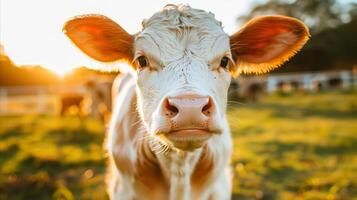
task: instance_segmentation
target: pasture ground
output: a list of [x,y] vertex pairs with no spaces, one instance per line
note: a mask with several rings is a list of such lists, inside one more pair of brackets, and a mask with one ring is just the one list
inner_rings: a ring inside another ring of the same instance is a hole
[[[234,150],[232,162],[233,184],[234,199],[351,199],[357,199],[357,92],[329,92],[316,94],[296,94],[285,96],[274,95],[266,97],[259,103],[247,104],[229,101],[228,115],[233,136]],[[83,119],[73,116],[61,117],[45,116],[6,116],[0,118],[0,199],[106,199],[104,180],[105,168],[105,158],[102,146],[105,128],[95,120],[87,118]]]

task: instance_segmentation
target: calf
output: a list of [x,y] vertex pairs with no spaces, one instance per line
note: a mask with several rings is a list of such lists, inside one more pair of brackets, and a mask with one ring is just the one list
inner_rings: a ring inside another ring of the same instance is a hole
[[292,18],[281,16],[268,16],[255,18],[233,35],[228,36],[223,30],[220,22],[215,19],[213,14],[184,5],[169,5],[142,23],[143,29],[135,35],[130,35],[120,26],[105,16],[97,15],[88,15],[76,17],[65,24],[64,31],[74,44],[91,57],[101,62],[113,62],[119,60],[126,60],[133,64],[133,73],[119,77],[115,84],[121,91],[114,91],[117,95],[107,141],[107,149],[109,154],[111,167],[109,194],[112,199],[135,200],[139,199],[162,200],[215,199],[219,200],[230,199],[231,193],[231,181],[229,164],[232,148],[230,132],[226,117],[227,91],[230,83],[231,75],[236,76],[242,73],[264,73],[279,66],[291,57],[305,44],[309,36],[308,30],[302,22]]

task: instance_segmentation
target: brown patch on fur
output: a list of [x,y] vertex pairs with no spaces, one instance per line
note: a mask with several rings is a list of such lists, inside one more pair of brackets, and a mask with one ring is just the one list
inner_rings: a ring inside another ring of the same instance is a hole
[[[148,198],[162,200],[167,199],[169,188],[163,177],[157,158],[151,150],[149,146],[149,141],[145,138],[144,134],[146,134],[142,129],[142,125],[140,117],[136,107],[137,97],[135,93],[131,98],[125,100],[132,102],[129,104],[128,115],[117,124],[116,125],[116,139],[114,149],[111,149],[112,153],[110,162],[114,162],[115,166],[111,171],[116,170],[120,171],[117,173],[133,177],[133,187],[135,187],[135,191],[138,192],[135,198],[140,199],[140,195],[143,195]],[[117,176],[114,180],[111,180],[113,191],[120,187],[121,182]],[[133,152],[135,155],[135,159],[131,158]],[[134,151],[129,154],[128,149]],[[116,175],[113,172],[112,175]]]
[[214,161],[212,152],[210,152],[207,145],[203,147],[200,158],[199,159],[192,174],[191,179],[192,186],[199,189],[204,187],[205,183],[212,177],[210,175],[212,174],[214,166]]
[[157,158],[150,148],[148,142],[144,141],[138,145],[137,160],[136,164],[135,165],[135,173],[137,177],[141,182],[146,183],[149,185],[152,183],[150,178],[155,177],[155,179],[159,178],[160,180],[162,176],[161,171]]
[[168,183],[166,183],[164,178],[159,164],[157,158],[150,148],[147,139],[142,142],[138,143],[137,150],[138,148],[137,155],[137,160],[135,166],[135,185],[141,189],[143,194],[150,194],[151,199],[167,199],[168,191],[169,191],[169,187]]
[[310,37],[309,32],[307,27],[300,21],[293,18],[282,16],[266,16],[255,18],[247,23],[242,29],[230,37],[230,42],[232,55],[237,65],[230,71],[235,76],[241,73],[265,73],[281,65],[288,60],[300,50]]

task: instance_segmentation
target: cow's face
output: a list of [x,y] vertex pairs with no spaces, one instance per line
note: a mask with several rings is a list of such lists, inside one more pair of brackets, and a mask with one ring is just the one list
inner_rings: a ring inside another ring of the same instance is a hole
[[134,44],[134,58],[137,71],[137,81],[139,100],[139,110],[147,128],[150,133],[159,137],[167,143],[182,149],[191,149],[199,147],[214,134],[221,134],[224,121],[224,116],[227,98],[227,92],[230,82],[229,68],[233,66],[233,62],[229,42],[229,36],[223,32],[219,22],[215,20],[213,16],[203,11],[191,10],[178,10],[174,8],[169,8],[164,12],[158,13],[143,23],[143,31],[136,36]]
[[308,38],[308,29],[299,21],[291,18],[279,16],[268,16],[255,19],[247,23],[241,30],[230,36],[223,32],[220,22],[216,21],[212,14],[181,5],[179,6],[168,6],[162,11],[157,13],[143,23],[143,30],[134,36],[130,35],[114,22],[104,16],[92,15],[78,17],[68,22],[64,28],[67,34],[77,46],[90,56],[100,61],[109,62],[124,59],[131,61],[136,70],[138,102],[138,109],[148,132],[170,146],[185,150],[190,150],[201,147],[213,136],[219,136],[226,127],[225,114],[227,98],[227,92],[230,82],[230,75],[236,76],[241,73],[263,73],[280,65],[301,48]]

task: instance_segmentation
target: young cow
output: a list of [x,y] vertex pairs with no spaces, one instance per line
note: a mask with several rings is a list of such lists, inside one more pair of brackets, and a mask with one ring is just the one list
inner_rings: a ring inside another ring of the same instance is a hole
[[188,200],[213,199],[218,200],[231,199],[231,178],[229,174],[229,162],[232,150],[230,132],[226,117],[227,91],[230,84],[231,75],[236,76],[242,73],[264,73],[279,66],[290,58],[305,44],[309,36],[308,30],[302,22],[292,18],[281,16],[268,16],[255,18],[247,23],[241,30],[230,36],[224,32],[220,22],[215,19],[213,14],[184,5],[169,5],[143,22],[143,28],[138,34],[131,35],[113,21],[102,15],[88,15],[76,17],[65,24],[64,30],[68,37],[84,52],[91,57],[102,62],[112,62],[125,59],[131,62],[136,72],[120,78],[116,84],[120,91],[116,91],[117,97],[110,127],[107,146],[112,167],[111,179],[109,192],[111,199],[136,200],[146,199],[151,200]]

